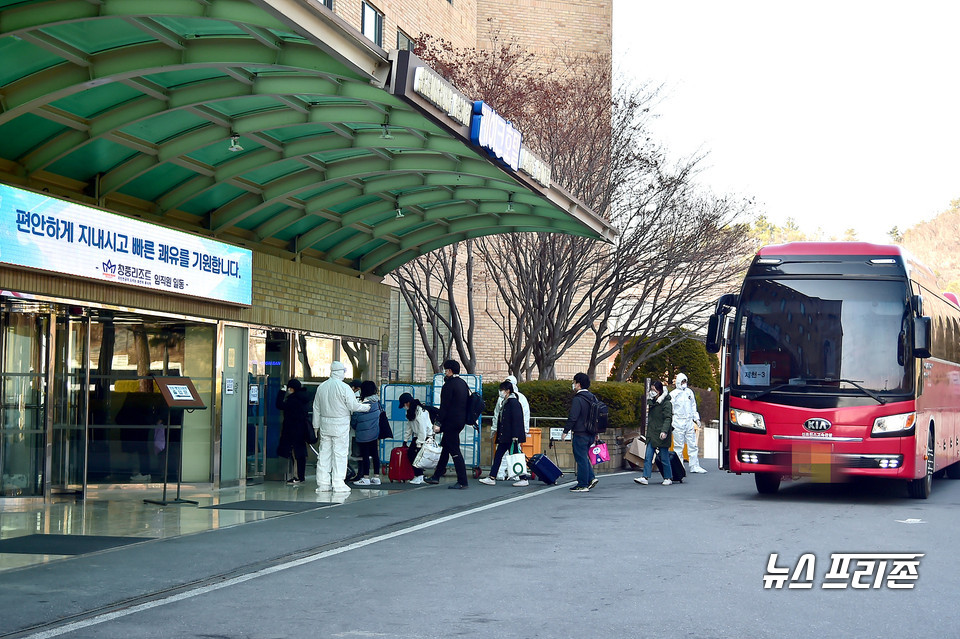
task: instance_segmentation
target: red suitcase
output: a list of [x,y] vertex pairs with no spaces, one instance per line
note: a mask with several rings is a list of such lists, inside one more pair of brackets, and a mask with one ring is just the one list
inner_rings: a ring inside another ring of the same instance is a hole
[[404,445],[400,447],[396,447],[391,450],[389,466],[388,477],[391,482],[395,482],[408,481],[414,479],[414,469],[408,458],[408,447]]

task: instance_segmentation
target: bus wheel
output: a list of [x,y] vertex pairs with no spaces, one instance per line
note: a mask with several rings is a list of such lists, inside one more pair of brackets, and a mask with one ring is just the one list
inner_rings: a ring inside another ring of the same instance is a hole
[[908,493],[910,497],[918,499],[927,499],[931,493],[934,473],[934,432],[931,430],[928,437],[926,468],[925,475],[921,478],[908,481]]
[[781,477],[778,473],[759,472],[755,474],[755,481],[757,492],[761,494],[773,494],[777,493],[781,482]]

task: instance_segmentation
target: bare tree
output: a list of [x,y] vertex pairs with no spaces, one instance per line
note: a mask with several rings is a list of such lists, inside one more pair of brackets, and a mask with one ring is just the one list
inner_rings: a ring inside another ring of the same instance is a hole
[[[397,269],[391,274],[397,283],[401,295],[410,311],[425,351],[434,371],[440,371],[444,360],[453,356],[454,346],[459,361],[467,373],[475,373],[477,360],[473,340],[476,323],[474,296],[474,285],[475,269],[472,240],[443,248],[422,256]],[[463,312],[456,298],[456,283],[462,279],[467,282],[465,302]],[[439,300],[446,300],[447,311],[441,307]]]

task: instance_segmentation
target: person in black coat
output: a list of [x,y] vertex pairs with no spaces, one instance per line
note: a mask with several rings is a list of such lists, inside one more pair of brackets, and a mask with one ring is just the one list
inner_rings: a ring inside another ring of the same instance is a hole
[[[526,441],[526,436],[523,417],[523,411],[518,398],[514,393],[513,386],[510,381],[505,381],[500,384],[499,394],[503,401],[499,416],[499,422],[496,426],[497,430],[497,446],[489,476],[478,480],[483,484],[494,485],[504,456],[512,447]],[[524,476],[520,476],[514,486],[525,486],[529,484]]]
[[289,458],[292,454],[296,464],[296,476],[288,480],[288,484],[299,484],[305,481],[305,471],[307,451],[308,428],[312,427],[308,419],[311,402],[307,390],[303,388],[299,380],[292,378],[279,392],[276,403],[276,407],[283,412],[283,422],[277,452],[280,457]]
[[467,383],[459,377],[460,365],[454,360],[447,360],[443,364],[445,378],[441,392],[438,418],[439,426],[434,426],[434,432],[442,433],[441,444],[441,453],[434,475],[425,483],[438,484],[442,473],[446,467],[448,460],[452,458],[457,476],[457,483],[448,487],[452,489],[467,489],[468,485],[465,462],[460,447],[460,435],[466,424],[467,407],[471,392]]

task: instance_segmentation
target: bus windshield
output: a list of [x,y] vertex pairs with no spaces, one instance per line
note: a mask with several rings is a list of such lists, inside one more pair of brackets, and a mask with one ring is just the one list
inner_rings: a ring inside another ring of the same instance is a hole
[[867,394],[904,393],[911,389],[911,357],[905,357],[909,320],[906,285],[903,281],[848,279],[747,279],[742,290],[737,318],[732,386],[743,392],[758,391],[771,392],[781,387],[792,392],[837,392],[838,388]]

